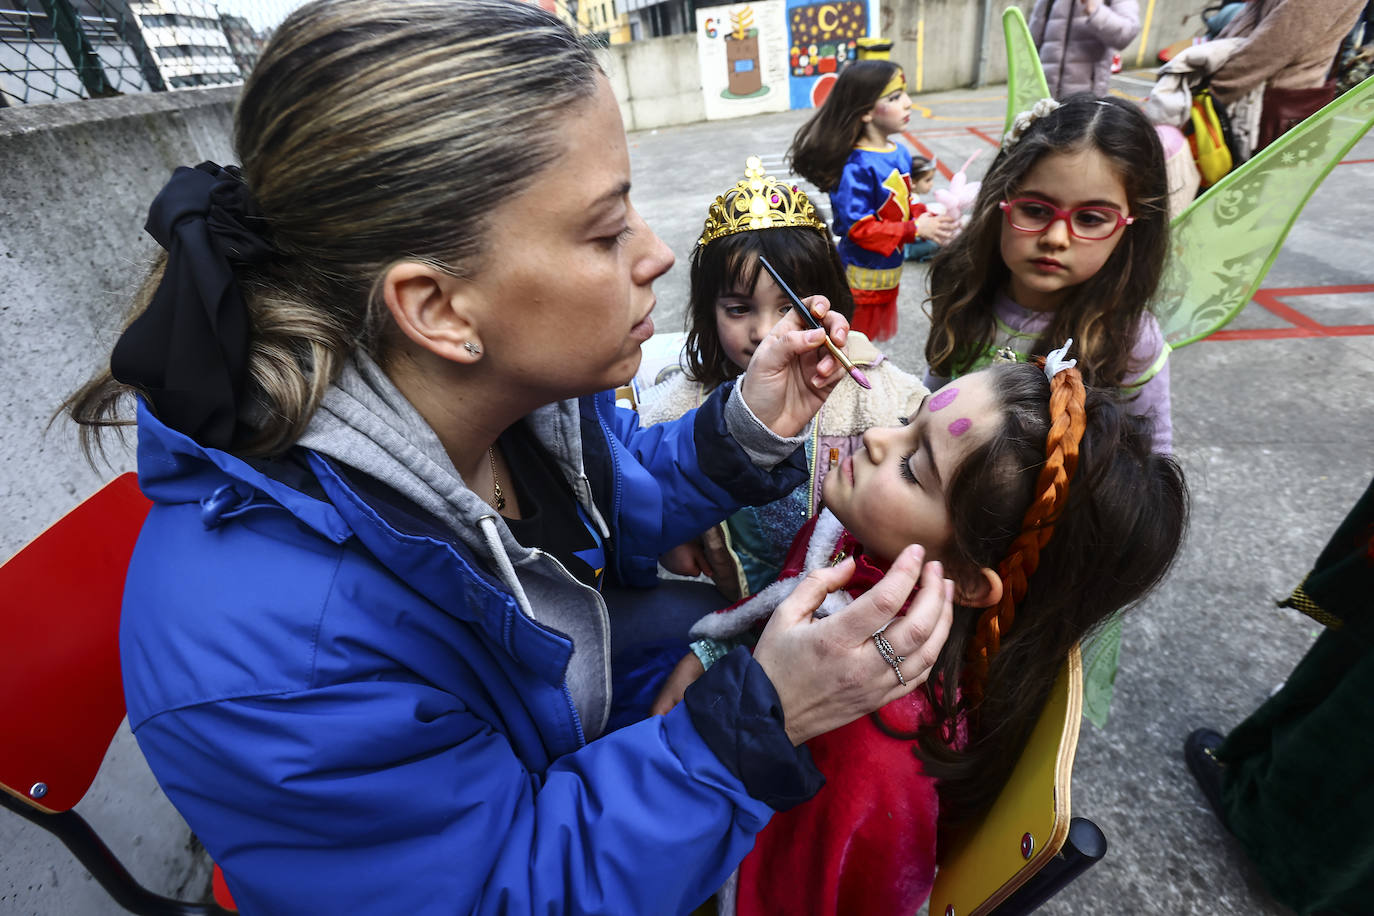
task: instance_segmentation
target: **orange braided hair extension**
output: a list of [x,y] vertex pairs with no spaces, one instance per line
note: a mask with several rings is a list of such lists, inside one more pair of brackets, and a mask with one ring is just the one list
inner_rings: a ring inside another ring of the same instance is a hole
[[[984,611],[979,620],[966,657],[971,670],[966,687],[975,706],[982,699],[990,662],[999,650],[1001,637],[1013,626],[1016,607],[1028,591],[1028,581],[1038,567],[1040,552],[1050,540],[1056,522],[1066,503],[1069,484],[1076,469],[1080,443],[1086,427],[1085,401],[1086,393],[1080,372],[1071,367],[1058,370],[1051,380],[1049,407],[1050,423],[1046,445],[1046,461],[1039,474],[1032,503],[1023,519],[1021,532],[1013,542],[998,569],[1003,582],[1003,592],[1000,602]],[[1035,358],[1036,365],[1044,365],[1044,358]]]

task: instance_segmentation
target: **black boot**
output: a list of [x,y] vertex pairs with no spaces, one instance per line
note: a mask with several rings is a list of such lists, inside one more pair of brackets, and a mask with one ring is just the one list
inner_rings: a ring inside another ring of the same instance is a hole
[[1189,734],[1184,743],[1184,754],[1188,768],[1214,812],[1224,827],[1227,822],[1221,804],[1223,764],[1215,757],[1215,750],[1222,744],[1223,736],[1214,730],[1200,727]]

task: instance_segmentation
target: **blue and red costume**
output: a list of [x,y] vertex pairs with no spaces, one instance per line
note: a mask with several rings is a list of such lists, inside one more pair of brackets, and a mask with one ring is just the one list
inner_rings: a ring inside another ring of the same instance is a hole
[[838,247],[855,304],[855,314],[850,326],[874,340],[890,339],[897,330],[897,299],[905,244],[917,240],[916,218],[926,211],[924,205],[911,203],[911,154],[903,147],[894,143],[887,148],[855,147],[845,164],[837,187],[829,194],[834,216],[833,230],[840,239]]

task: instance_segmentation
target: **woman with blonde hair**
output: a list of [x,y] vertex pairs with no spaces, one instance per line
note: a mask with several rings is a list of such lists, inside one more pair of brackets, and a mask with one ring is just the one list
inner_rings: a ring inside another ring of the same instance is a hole
[[[151,206],[147,228],[164,248],[104,373],[68,402],[87,432],[122,423],[121,405],[136,396],[140,486],[154,502],[128,572],[120,643],[130,725],[160,784],[223,870],[242,912],[685,912],[706,898],[736,866],[772,813],[811,797],[820,779],[801,744],[915,689],[939,652],[951,620],[949,585],[916,547],[906,550],[884,582],[842,616],[813,621],[811,611],[853,573],[849,563],[815,574],[757,646],[718,663],[671,714],[605,732],[613,676],[602,584],[647,585],[658,554],[749,503],[775,499],[802,480],[804,427],[843,371],[796,314],[784,319],[761,345],[746,374],[679,421],[642,430],[606,391],[632,377],[652,327],[653,284],[673,258],[629,203],[630,161],[616,102],[591,50],[550,14],[516,0],[315,0],[282,23],[245,84],[234,122],[241,167],[179,168]],[[808,304],[840,345],[848,328],[819,296]],[[886,625],[885,641],[907,659],[896,676],[872,636]],[[644,591],[642,614],[655,613],[654,591]]]

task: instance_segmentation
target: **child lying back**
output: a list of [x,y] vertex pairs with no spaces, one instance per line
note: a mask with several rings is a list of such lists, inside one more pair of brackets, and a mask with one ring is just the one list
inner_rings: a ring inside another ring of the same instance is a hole
[[[931,889],[937,834],[982,815],[1006,782],[1070,649],[1112,612],[1137,602],[1164,577],[1181,542],[1188,501],[1181,470],[1171,457],[1152,452],[1149,421],[1130,415],[1110,392],[1084,388],[1078,371],[1056,351],[1046,369],[1024,363],[999,365],[962,377],[925,399],[904,426],[869,429],[860,450],[826,478],[822,495],[827,510],[800,532],[777,582],[757,595],[699,621],[692,635],[725,641],[747,636],[812,569],[838,563],[854,564],[847,588],[829,596],[821,612],[836,613],[875,582],[907,543],[921,543],[955,583],[955,623],[939,661],[925,687],[807,745],[828,782],[813,800],[772,818],[738,872],[738,898],[729,887],[722,911],[742,914],[915,912]],[[669,702],[702,666],[695,654],[683,659],[663,693]],[[902,679],[901,661],[875,633],[875,645]]]

